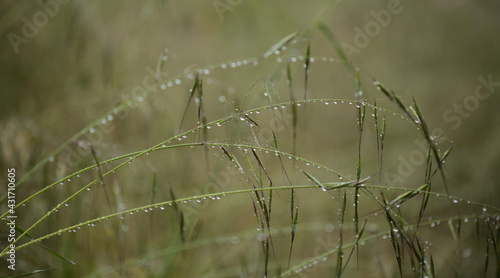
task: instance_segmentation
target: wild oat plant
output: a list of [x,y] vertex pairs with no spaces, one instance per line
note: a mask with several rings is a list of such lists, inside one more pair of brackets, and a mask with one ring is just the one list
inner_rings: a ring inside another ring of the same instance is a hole
[[[418,98],[403,97],[370,74],[356,67],[342,50],[333,32],[320,21],[308,30],[287,35],[258,57],[233,60],[183,71],[138,94],[134,94],[99,117],[41,160],[17,182],[17,191],[28,185],[37,191],[18,201],[14,209],[18,216],[15,245],[19,273],[43,277],[362,277],[500,277],[500,219],[499,208],[471,201],[465,196],[453,196],[454,185],[447,180],[445,160],[453,157],[451,140],[433,133],[418,104]],[[161,114],[156,117],[165,130],[138,129],[126,131],[147,138],[150,132],[163,134],[164,140],[142,147],[130,143],[129,152],[105,143],[121,130],[108,127],[125,124],[138,115],[134,111],[151,105],[166,93],[174,96],[161,99],[181,108],[182,114]],[[331,46],[332,53],[318,54],[309,39],[313,34]],[[326,89],[314,87],[316,80],[339,77],[342,82]],[[166,52],[161,52],[157,72],[163,71]],[[241,82],[240,75],[256,75],[252,83]],[[6,260],[9,248],[4,243],[1,255]],[[410,162],[395,159],[410,153]],[[1,198],[2,208],[7,207],[5,193]]]

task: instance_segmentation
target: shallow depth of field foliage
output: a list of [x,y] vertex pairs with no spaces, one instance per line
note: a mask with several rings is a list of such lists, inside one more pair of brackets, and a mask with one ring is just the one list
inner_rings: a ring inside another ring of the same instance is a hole
[[[22,35],[25,22],[44,9],[35,1],[5,1],[0,4],[0,91],[0,168],[1,174],[0,217],[7,217],[7,168],[16,168],[16,271],[7,269],[8,229],[5,220],[0,223],[0,276],[31,274],[35,277],[485,277],[500,276],[500,144],[500,75],[499,4],[493,2],[432,0],[428,1],[261,1],[200,1],[156,0],[131,2],[74,0],[61,4],[32,37],[13,47],[8,34]],[[381,22],[380,13],[396,5],[400,10]]]

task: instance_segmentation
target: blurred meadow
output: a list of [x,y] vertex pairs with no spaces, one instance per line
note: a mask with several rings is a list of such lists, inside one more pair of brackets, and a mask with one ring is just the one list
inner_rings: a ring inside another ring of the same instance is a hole
[[0,226],[0,277],[31,273],[35,277],[401,277],[499,277],[500,273],[500,108],[500,16],[500,3],[489,1],[408,0],[366,1],[227,0],[195,1],[161,0],[139,1],[6,1],[0,3],[0,167],[2,182],[0,189],[0,215],[7,220],[7,169],[16,168],[16,271],[8,269],[9,228],[3,220]]

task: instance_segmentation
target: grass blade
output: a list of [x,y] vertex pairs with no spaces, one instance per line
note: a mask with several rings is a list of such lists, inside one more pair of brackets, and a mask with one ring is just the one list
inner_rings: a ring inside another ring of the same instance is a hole
[[332,31],[322,22],[318,22],[317,27],[333,45],[337,53],[343,60],[353,79],[354,79],[355,91],[356,89],[355,96],[359,99],[361,96],[363,91],[361,81],[358,70],[353,66],[352,62],[349,57],[345,52],[342,47],[340,41],[336,37]]
[[394,233],[394,230],[398,230],[395,227],[396,223],[390,213],[389,206],[389,204],[383,194],[381,194],[383,202],[384,202],[385,208],[386,217],[388,221],[390,233],[390,237],[391,241],[395,254],[401,278],[402,276],[403,278],[402,260],[401,255],[401,249],[398,241]]
[[304,100],[307,100],[307,89],[309,72],[310,62],[310,45],[308,42],[306,53],[304,68],[305,66],[305,74],[304,91]]
[[[427,125],[424,119],[420,108],[415,98],[413,98],[413,102],[415,109],[415,111],[418,116],[418,122],[420,126],[421,127],[426,139],[431,147],[433,152],[444,184],[446,192],[449,196],[449,191],[446,180],[443,168],[443,163],[436,145],[434,142],[433,138],[431,135]],[[449,155],[449,152],[451,149],[448,152]]]
[[291,73],[291,68],[289,63],[287,66],[287,83],[289,87],[289,89],[290,101],[294,103],[291,105],[292,113],[292,119],[293,135],[292,142],[293,150],[291,154],[296,155],[297,128],[298,116],[298,110],[296,102],[295,104],[295,99],[293,93],[293,87]]
[[312,181],[321,188],[322,188],[323,191],[326,191],[327,189],[322,183],[313,176],[303,170],[301,171]]
[[282,39],[272,46],[263,54],[261,58],[266,58],[273,54],[277,50],[278,50],[284,46],[285,46],[295,38],[298,36],[298,32],[293,32]]
[[8,276],[5,278],[10,278],[25,277],[46,272],[56,270],[54,267],[53,269],[49,269],[37,270],[31,272],[18,275],[14,276]]
[[[75,262],[63,256],[52,250],[43,244],[39,242],[35,243],[44,249],[51,254],[59,258],[64,261],[68,262],[74,265],[78,265]],[[15,230],[22,234],[26,231],[16,224],[15,226]],[[32,240],[33,239],[29,233],[26,233],[25,235],[28,239]],[[3,219],[3,220],[7,222],[7,219]]]
[[166,54],[168,52],[168,48],[164,48],[158,60],[156,68],[155,81],[158,82],[160,81],[160,77],[164,63],[165,62],[167,57]]
[[[361,178],[361,153],[362,135],[364,126],[365,112],[365,105],[357,104],[358,116],[358,133],[359,131],[358,140],[358,158],[356,170],[356,177],[358,183]],[[359,205],[359,186],[355,186],[354,203],[354,217],[355,233],[358,234],[359,232],[358,205]]]
[[343,229],[344,219],[346,207],[346,201],[347,197],[346,196],[346,192],[344,192],[343,199],[343,205],[342,203],[340,218],[341,216],[340,227],[339,238],[338,242],[337,265],[336,270],[337,278],[340,278],[342,273],[342,269],[343,261],[342,263],[343,255],[342,247],[343,241]]
[[181,119],[179,130],[179,132],[182,128],[182,125],[184,121],[187,111],[188,108],[192,100],[194,95],[197,90],[200,83],[199,74],[197,74],[195,78],[195,80],[192,87],[189,91],[189,95],[185,110],[184,109],[183,115]]
[[392,206],[396,204],[401,204],[416,196],[424,191],[426,191],[429,186],[429,184],[425,184],[415,190],[411,190],[404,193],[400,195],[394,199],[389,203],[389,206]]
[[295,199],[295,193],[293,189],[291,191],[290,211],[291,215],[291,226],[292,230],[291,235],[291,242],[288,260],[288,264],[287,268],[291,267],[290,266],[291,256],[293,248],[293,245],[295,237],[296,228],[298,220],[298,206],[296,206]]
[[185,222],[184,215],[182,211],[175,200],[176,200],[173,190],[170,186],[169,189],[170,195],[174,208],[179,219],[179,228],[181,240],[182,243],[186,242],[185,241]]
[[92,144],[90,142],[90,147],[92,155],[96,163],[98,171],[100,182],[102,186],[105,196],[110,212],[112,211],[111,206],[111,205],[106,189],[104,180],[103,173],[101,166],[98,159],[94,148]]
[[[360,230],[359,231],[356,235],[356,240],[352,249],[345,263],[345,265],[343,271],[345,270],[355,250],[359,247],[359,243],[364,231],[365,227],[367,223],[368,219],[365,219],[365,220]],[[359,262],[359,258],[358,257],[357,263]],[[359,253],[360,252],[356,253],[359,254]]]
[[[483,277],[486,277],[489,263],[489,253],[490,237],[490,233],[487,231],[486,234],[486,244],[485,257],[484,272]],[[490,230],[489,229],[489,227],[487,225],[487,230]]]

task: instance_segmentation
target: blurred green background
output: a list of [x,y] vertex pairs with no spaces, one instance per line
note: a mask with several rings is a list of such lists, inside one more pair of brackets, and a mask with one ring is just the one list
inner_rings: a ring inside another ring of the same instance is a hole
[[[488,1],[340,1],[331,11],[326,8],[330,1],[226,1],[70,1],[3,1],[0,5],[0,89],[0,130],[2,178],[6,176],[6,168],[15,167],[19,178],[72,136],[131,96],[145,81],[153,85],[159,55],[167,48],[161,77],[182,75],[190,69],[260,56],[274,44],[292,32],[308,30],[318,18],[333,30],[341,42],[359,48],[349,57],[361,71],[366,98],[377,98],[382,106],[401,113],[372,86],[371,75],[410,102],[413,95],[418,100],[431,130],[441,128],[445,134],[438,141],[443,150],[454,146],[444,168],[451,195],[499,207],[500,131],[499,91],[500,87],[500,39],[500,3]],[[180,245],[178,217],[173,209],[128,217],[125,222],[114,219],[94,227],[48,239],[44,244],[79,264],[74,266],[46,253],[43,249],[33,246],[18,251],[19,273],[46,268],[58,269],[45,277],[82,277],[129,259],[137,263],[108,275],[114,277],[237,277],[247,269],[250,278],[263,273],[261,243],[248,236],[222,238],[233,233],[257,232],[252,204],[247,195],[235,195],[211,202],[202,210],[191,213],[184,207],[189,234],[202,222],[199,238],[218,239],[212,244],[151,260],[134,259]],[[78,156],[82,142],[93,141],[98,157],[102,160],[148,148],[196,125],[196,109],[192,103],[181,128],[180,124],[193,81],[180,77],[182,83],[150,95],[136,107],[118,115],[94,133],[82,136],[31,177],[16,193],[18,202],[58,179],[93,164],[94,160],[88,151]],[[224,180],[231,170],[220,170],[217,158],[224,158],[220,151],[210,151],[207,168],[203,148],[165,150],[145,156],[105,178],[114,212],[121,197],[127,209],[170,199],[169,186],[179,198],[201,194],[214,176]],[[352,106],[309,104],[299,114],[297,155],[332,168],[353,178],[356,172],[357,142],[356,109]],[[209,121],[226,116],[235,104],[246,109],[268,104],[257,96],[262,92],[264,78],[270,77],[277,65],[273,56],[258,65],[215,70],[204,77],[204,109]],[[335,247],[338,236],[338,204],[327,193],[312,191],[296,191],[300,209],[299,227],[291,261],[293,266],[326,250],[323,246]],[[355,98],[352,78],[342,63],[322,63],[319,57],[338,58],[333,45],[315,29],[309,39],[312,56],[317,57],[309,72],[308,98]],[[459,254],[445,223],[428,233],[430,242],[442,242],[433,255],[442,277],[456,273],[469,277],[482,270],[484,253],[484,242],[475,242],[474,225],[464,226]],[[76,200],[30,232],[34,238],[111,212],[102,193],[94,190]],[[390,241],[376,240],[360,252],[358,265],[352,260],[346,270],[347,277],[365,274],[371,277],[399,277]],[[416,149],[414,140],[422,136],[408,123],[388,114],[387,137],[384,160],[385,172],[397,173],[401,157],[406,158]],[[95,174],[88,174],[42,195],[17,211],[21,223],[25,228],[76,190],[96,178]],[[435,218],[482,213],[481,208],[463,202],[452,208],[446,198],[435,198],[427,215]],[[378,172],[373,124],[370,117],[363,147],[364,177]],[[286,269],[290,242],[289,234],[275,236],[271,273]],[[276,194],[272,222],[278,229],[290,226],[289,191]],[[271,116],[264,114],[257,119],[276,132],[283,151],[292,152],[290,121],[285,128],[273,127]],[[248,130],[238,136],[230,122],[223,131],[210,131],[209,140],[227,139],[232,142],[252,143]],[[325,277],[335,272],[335,256],[310,271],[302,271],[297,277]],[[295,98],[303,98],[304,69],[297,63],[292,65]],[[415,165],[416,171],[396,185],[415,188],[423,184],[423,166]],[[481,78],[494,81],[492,91],[484,100],[473,99]],[[285,183],[279,162],[271,156],[266,160],[277,185]],[[305,176],[290,163],[287,168],[294,185],[306,183]],[[241,176],[231,176],[225,191],[249,187]],[[383,27],[374,15],[398,6],[398,13],[391,13]],[[290,100],[282,74],[276,85],[282,100]],[[338,181],[324,171],[310,169],[321,181]],[[374,34],[365,38],[365,45],[355,45],[359,35],[357,29]],[[434,191],[445,193],[442,181],[436,175]],[[387,229],[383,221],[374,220],[371,230]],[[365,214],[371,212],[375,206],[360,207]],[[2,250],[7,246],[2,226]],[[157,184],[156,192],[151,194],[153,179]],[[297,54],[305,56],[305,47],[300,47]],[[192,142],[200,138],[192,135],[185,141]],[[7,270],[3,259],[0,274]],[[228,99],[226,103],[219,102],[221,95]],[[381,176],[381,184],[387,183],[387,177]],[[408,221],[417,216],[409,212]],[[466,105],[461,113],[457,105]]]

